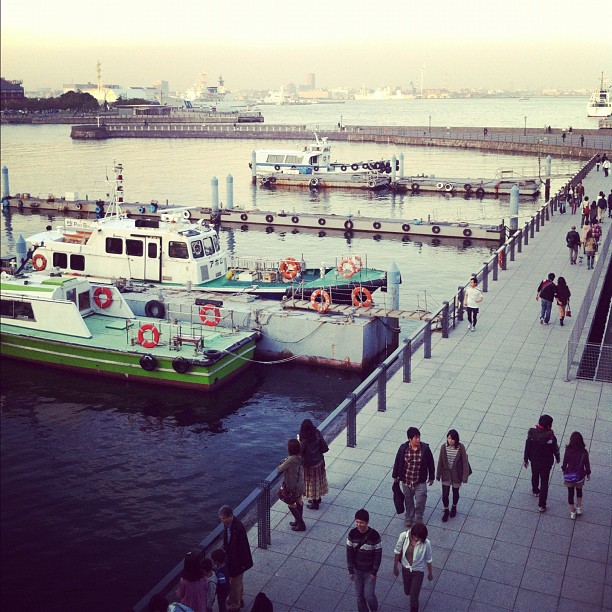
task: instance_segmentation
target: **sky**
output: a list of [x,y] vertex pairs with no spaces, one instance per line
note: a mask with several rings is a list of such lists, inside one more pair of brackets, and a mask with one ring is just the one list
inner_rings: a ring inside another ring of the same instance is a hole
[[207,72],[209,85],[222,73],[227,89],[278,89],[286,83],[305,84],[307,73],[315,73],[317,87],[368,87],[420,85],[422,72],[424,88],[544,89],[591,89],[597,87],[602,69],[612,80],[612,0],[592,0],[582,7],[574,0],[309,0],[300,3],[277,0],[138,0],[107,0],[91,3],[80,0],[1,0],[1,69],[3,78],[22,80],[26,91],[46,87],[61,89],[63,83],[97,82],[96,62],[101,61],[103,82],[127,86],[147,86],[160,79],[169,81],[171,91],[182,90],[196,82],[199,72]]

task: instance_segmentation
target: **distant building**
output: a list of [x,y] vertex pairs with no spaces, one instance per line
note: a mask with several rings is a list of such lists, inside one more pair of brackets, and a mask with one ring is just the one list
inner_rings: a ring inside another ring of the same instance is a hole
[[310,90],[314,90],[316,86],[315,83],[315,73],[307,73],[306,78],[306,88]]
[[143,99],[152,102],[157,101],[159,96],[159,89],[153,86],[147,87],[125,87],[115,84],[105,84],[100,87],[96,84],[92,83],[71,83],[62,85],[64,93],[71,91],[86,93],[92,95],[101,105],[105,102],[110,103],[116,102],[120,98],[125,100],[130,99]]
[[8,80],[2,77],[0,79],[0,104],[3,108],[5,103],[12,100],[22,100],[25,96],[21,80]]

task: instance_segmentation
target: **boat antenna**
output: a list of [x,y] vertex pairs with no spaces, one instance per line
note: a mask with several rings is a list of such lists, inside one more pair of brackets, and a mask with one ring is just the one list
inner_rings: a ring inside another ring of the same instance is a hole
[[122,205],[124,201],[123,178],[123,165],[114,161],[114,168],[115,176],[113,194],[111,204],[104,217],[119,216],[123,214]]

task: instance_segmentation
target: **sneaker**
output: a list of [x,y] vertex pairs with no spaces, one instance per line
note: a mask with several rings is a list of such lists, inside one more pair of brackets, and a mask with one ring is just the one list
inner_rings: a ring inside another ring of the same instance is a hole
[[541,512],[542,513],[546,511],[546,508],[541,506],[538,507],[539,512]]
[[540,324],[544,324],[544,319],[542,318],[540,318]]
[[577,519],[576,518],[576,512],[570,512],[570,518],[573,520]]
[[578,515],[582,515],[583,511],[582,513],[582,508],[580,507],[576,507],[576,514]]
[[473,329],[471,324],[470,324],[468,329],[470,330],[468,331],[472,331],[472,329]]

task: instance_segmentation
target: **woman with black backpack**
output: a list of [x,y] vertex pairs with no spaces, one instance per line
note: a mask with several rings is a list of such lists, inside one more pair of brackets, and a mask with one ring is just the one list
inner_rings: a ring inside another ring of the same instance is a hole
[[[591,472],[589,458],[589,454],[585,447],[584,441],[580,432],[575,431],[571,434],[569,443],[566,447],[563,460],[562,469],[564,477],[564,484],[568,489],[568,500],[570,511],[570,519],[576,519],[576,516],[582,514],[582,491],[585,480],[590,480]],[[574,506],[574,490],[576,490],[576,503]]]

